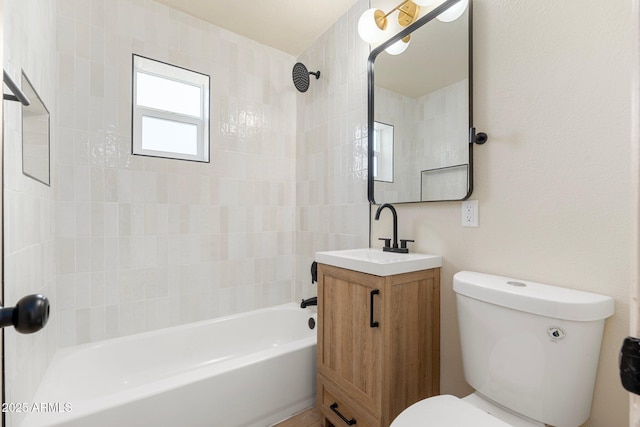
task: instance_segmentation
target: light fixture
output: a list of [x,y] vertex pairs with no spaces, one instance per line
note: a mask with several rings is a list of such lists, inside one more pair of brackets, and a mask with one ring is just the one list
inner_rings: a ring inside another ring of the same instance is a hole
[[[379,9],[373,8],[366,10],[361,16],[358,22],[358,32],[361,38],[366,42],[372,44],[377,44],[391,37],[404,27],[407,27],[417,20],[420,11],[420,7],[431,6],[443,2],[443,0],[406,0],[403,1],[387,13]],[[451,22],[459,18],[464,12],[468,5],[468,0],[461,0],[449,8],[436,17],[443,22]],[[384,50],[391,55],[396,55],[400,54],[406,50],[410,41],[410,34],[402,39],[397,41]],[[398,11],[397,25],[390,23],[387,18],[395,11]]]
[[440,1],[438,0],[413,0],[416,4],[423,7],[432,5]]
[[407,35],[407,36],[397,41],[385,49],[385,53],[386,52],[391,55],[398,55],[404,52],[408,47],[410,40],[410,35]]
[[437,16],[437,19],[443,22],[451,22],[456,20],[463,14],[466,9],[468,5],[468,0],[462,0],[449,8],[444,12]]
[[405,0],[398,5],[386,14],[381,10],[373,8],[368,10],[363,13],[358,22],[358,32],[360,36],[364,41],[372,44],[377,43],[383,40],[387,34],[386,31],[388,22],[387,17],[397,10],[398,12],[398,24],[402,27],[406,27],[415,21],[418,16],[420,7],[418,4],[424,3],[428,4],[437,0],[419,0],[415,1],[409,0]]

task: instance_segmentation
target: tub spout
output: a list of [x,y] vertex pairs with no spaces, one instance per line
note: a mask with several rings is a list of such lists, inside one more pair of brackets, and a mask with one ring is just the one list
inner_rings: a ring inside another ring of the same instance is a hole
[[317,297],[313,297],[305,300],[303,299],[301,302],[300,306],[301,308],[305,308],[308,306],[312,306],[316,305],[317,307]]

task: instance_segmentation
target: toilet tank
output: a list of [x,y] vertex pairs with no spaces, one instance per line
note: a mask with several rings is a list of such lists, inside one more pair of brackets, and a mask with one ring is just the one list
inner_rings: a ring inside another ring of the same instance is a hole
[[605,319],[614,313],[613,299],[607,296],[537,283],[467,271],[455,273],[453,287],[456,297],[465,379],[476,391],[508,409],[535,420],[558,427],[576,427],[585,422],[589,417]]

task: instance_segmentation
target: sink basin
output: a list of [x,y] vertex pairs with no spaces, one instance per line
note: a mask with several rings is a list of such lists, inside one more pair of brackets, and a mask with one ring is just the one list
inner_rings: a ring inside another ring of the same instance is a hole
[[442,260],[441,256],[414,253],[404,254],[389,252],[384,252],[378,248],[365,248],[359,249],[317,252],[314,259],[319,263],[361,272],[378,276],[387,276],[440,267],[442,266]]

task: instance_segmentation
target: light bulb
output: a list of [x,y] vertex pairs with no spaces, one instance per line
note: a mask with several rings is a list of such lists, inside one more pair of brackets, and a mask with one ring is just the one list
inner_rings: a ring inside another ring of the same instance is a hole
[[385,49],[386,52],[391,55],[398,55],[402,53],[407,49],[409,44],[409,39],[405,42],[402,38]]
[[437,19],[443,22],[450,22],[454,21],[459,18],[463,14],[466,9],[468,4],[468,0],[461,0],[461,1],[452,6],[444,12],[437,16]]
[[373,44],[380,42],[385,36],[385,31],[379,28],[376,22],[376,18],[375,16],[377,12],[384,14],[382,11],[372,8],[364,12],[361,16],[358,22],[358,32],[362,40],[368,43]]

